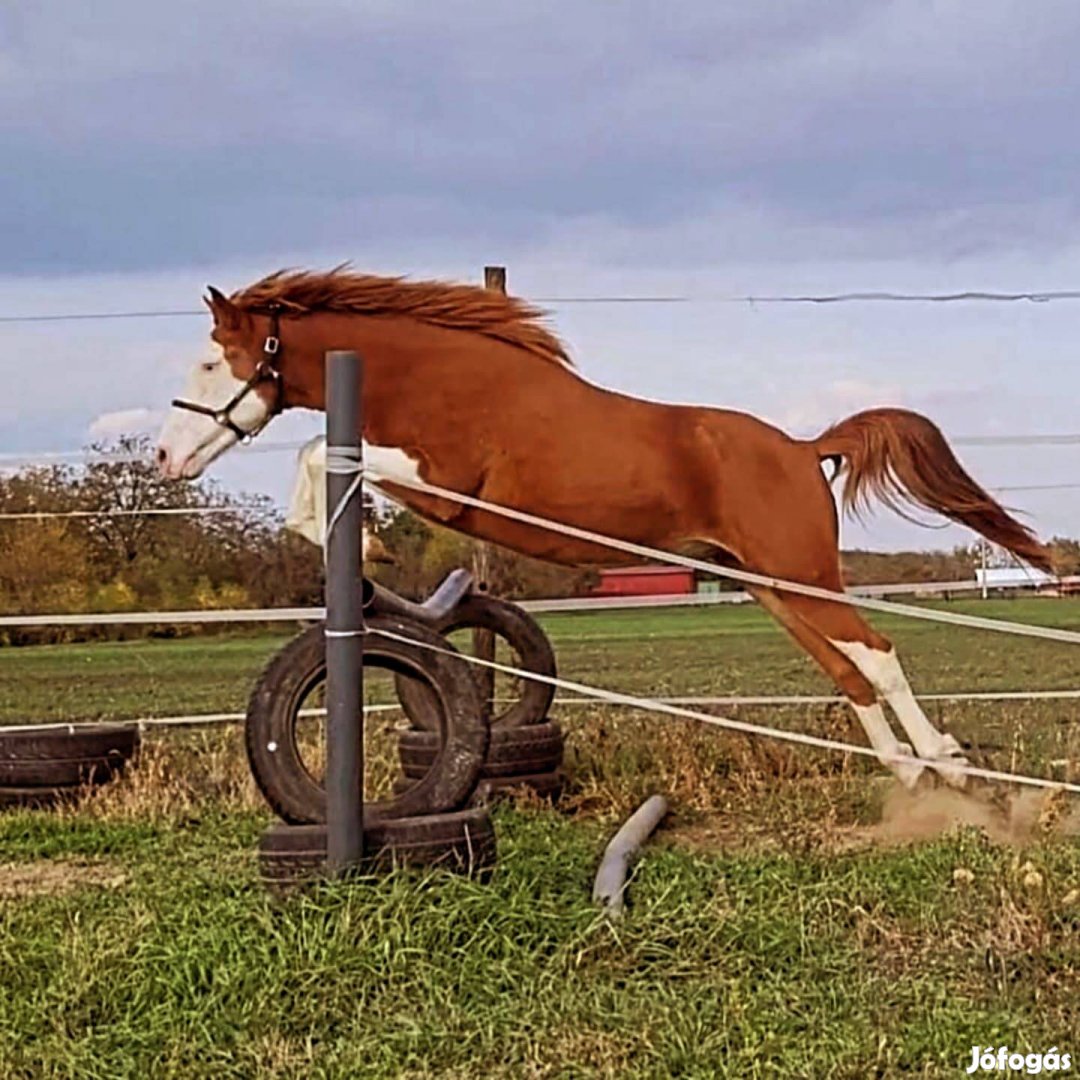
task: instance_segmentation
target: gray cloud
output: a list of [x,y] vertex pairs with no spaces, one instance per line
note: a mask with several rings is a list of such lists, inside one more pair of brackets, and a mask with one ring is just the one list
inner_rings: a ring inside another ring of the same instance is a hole
[[[362,268],[476,280],[483,262],[507,262],[513,290],[532,296],[683,292],[700,296],[793,291],[1068,287],[1080,279],[1077,201],[1080,8],[1066,0],[951,2],[668,2],[501,4],[468,0],[240,0],[167,5],[100,0],[91,5],[3,5],[0,19],[0,313],[193,307],[206,281],[234,289],[279,264],[324,265],[350,257]],[[864,404],[903,403],[930,413],[951,434],[1074,430],[1075,308],[1067,305],[797,309],[691,305],[556,308],[555,319],[588,377],[634,394],[741,407],[805,434]],[[112,431],[164,406],[206,339],[205,319],[0,326],[0,364],[15,392],[0,399],[0,444],[5,452],[77,447],[104,413]],[[1038,450],[968,449],[964,458],[987,484],[1071,481],[1069,456]],[[293,473],[291,456],[255,455],[222,461],[222,480],[284,496]],[[1043,532],[1080,532],[1079,500],[1058,492],[1018,496]],[[885,516],[847,542],[934,545],[969,539],[961,530],[926,535]],[[275,423],[273,438],[306,437],[321,418],[297,415]]]
[[[201,0],[175,7],[102,0],[84,7],[46,5],[5,12],[0,27],[0,124],[5,160],[0,176],[0,271],[138,270],[327,248],[358,256],[394,240],[405,251],[439,238],[446,247],[477,236],[507,248],[548,241],[567,219],[603,219],[619,230],[692,230],[702,214],[733,218],[746,212],[852,254],[851,234],[878,255],[952,258],[1004,246],[1051,247],[1077,233],[1075,185],[1080,146],[1071,136],[1080,99],[1080,76],[1075,65],[1080,9],[1061,0],[1032,7],[999,0],[979,5],[826,3],[568,4],[274,2],[241,0],[226,6]],[[745,238],[752,256],[787,259],[780,231]]]

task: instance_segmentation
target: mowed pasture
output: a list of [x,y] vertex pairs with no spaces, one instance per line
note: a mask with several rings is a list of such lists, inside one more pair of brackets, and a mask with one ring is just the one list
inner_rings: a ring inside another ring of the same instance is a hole
[[[246,774],[239,726],[148,733],[141,761],[125,779],[64,811],[9,812],[0,817],[0,1073],[3,1077],[620,1076],[959,1076],[976,1044],[1025,1051],[1080,1051],[1080,860],[1072,802],[975,784],[966,798],[928,784],[920,798],[901,797],[883,770],[862,759],[733,735],[689,721],[591,705],[559,704],[554,711],[568,735],[569,792],[557,809],[524,800],[497,809],[501,863],[489,883],[408,871],[275,904],[258,885],[254,845],[270,819]],[[559,615],[545,620],[567,678],[642,695],[831,694],[829,684],[756,607]],[[242,711],[255,675],[286,637],[260,633],[222,637],[0,650],[0,723]],[[1080,658],[1070,646],[875,616],[896,643],[917,693],[1080,687]],[[930,702],[927,709],[991,767],[1080,780],[1080,701]],[[634,875],[628,918],[613,928],[588,902],[595,862],[620,817],[655,790],[669,794],[675,808]],[[842,704],[717,708],[716,712],[863,743],[863,735]],[[1080,630],[1080,601],[1016,600],[948,604],[947,608]],[[373,788],[391,775],[393,716],[379,713],[368,726]]]

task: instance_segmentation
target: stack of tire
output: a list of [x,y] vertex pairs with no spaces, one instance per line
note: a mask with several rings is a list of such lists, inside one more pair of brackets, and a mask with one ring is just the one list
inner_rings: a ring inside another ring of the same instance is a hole
[[[562,787],[563,736],[557,725],[545,721],[554,690],[550,683],[527,681],[509,706],[489,717],[482,695],[483,681],[445,635],[460,629],[484,629],[503,639],[515,653],[515,667],[552,678],[556,671],[551,645],[530,615],[511,604],[476,594],[464,597],[451,614],[434,622],[384,613],[368,615],[363,640],[363,665],[392,671],[401,706],[415,726],[400,733],[398,748],[403,773],[390,799],[365,803],[363,817],[365,861],[371,870],[394,863],[444,867],[471,874],[484,873],[496,863],[496,838],[486,804],[499,794],[521,786],[555,798]],[[299,746],[297,725],[307,697],[326,680],[325,630],[319,623],[297,636],[269,662],[250,699],[244,730],[248,757],[255,782],[282,823],[266,831],[259,845],[262,880],[280,894],[320,876],[327,865],[326,793],[322,777],[310,769]]]
[[29,730],[0,731],[0,807],[44,807],[73,799],[90,788],[105,784],[120,773],[139,749],[139,733],[136,725],[114,724],[58,726],[52,730],[33,729]]
[[[475,681],[467,664],[436,631],[417,622],[377,615],[367,618],[363,646],[363,667],[385,669],[426,689],[439,720],[439,748],[423,778],[386,800],[365,803],[363,817],[365,862],[370,870],[396,863],[442,867],[471,874],[482,874],[495,864],[495,833],[486,809],[465,807],[478,783],[490,736]],[[325,630],[319,623],[296,637],[270,661],[250,699],[244,730],[251,773],[264,797],[283,822],[264,833],[259,852],[262,879],[272,891],[282,893],[322,875],[327,862],[327,800],[323,779],[308,766],[298,744],[297,721],[308,695],[326,680]]]
[[[551,682],[524,680],[515,698],[508,702],[487,702],[485,711],[490,713],[491,734],[477,785],[469,800],[469,805],[482,805],[513,790],[529,789],[539,796],[555,800],[563,788],[564,739],[559,725],[546,719],[555,690]],[[514,667],[550,679],[556,676],[556,664],[551,644],[535,620],[520,607],[478,592],[468,595],[435,629],[444,635],[467,629],[487,631],[507,644],[514,655]],[[399,754],[403,775],[400,788],[420,781],[432,767],[441,748],[440,723],[437,704],[426,685],[398,675],[395,686],[402,707],[412,726],[399,734]],[[472,666],[482,695],[492,682],[483,678],[484,668]]]

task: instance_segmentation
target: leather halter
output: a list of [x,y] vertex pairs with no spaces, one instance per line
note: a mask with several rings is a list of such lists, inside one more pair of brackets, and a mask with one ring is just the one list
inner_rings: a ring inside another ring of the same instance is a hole
[[[252,374],[226,405],[219,409],[182,399],[174,399],[171,403],[173,407],[208,416],[217,424],[235,434],[241,443],[248,444],[283,408],[282,376],[275,364],[280,351],[279,320],[281,304],[271,303],[267,309],[270,321],[268,334],[263,343],[263,354]],[[232,418],[233,411],[259,384],[269,380],[275,384],[274,398],[265,418],[252,430],[244,430]]]

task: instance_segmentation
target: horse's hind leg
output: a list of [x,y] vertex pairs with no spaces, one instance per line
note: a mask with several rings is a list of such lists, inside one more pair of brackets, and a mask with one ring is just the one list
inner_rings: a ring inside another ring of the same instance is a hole
[[897,740],[877,699],[874,686],[854,661],[796,613],[784,598],[770,589],[751,587],[750,591],[764,608],[777,619],[800,645],[813,657],[849,700],[880,762],[890,769],[909,790],[915,786],[923,769],[920,765],[896,759],[913,756],[912,747]]
[[961,747],[951,735],[940,732],[929,721],[915,697],[891,642],[866,624],[856,611],[847,605],[788,593],[783,601],[801,619],[827,638],[830,644],[852,662],[886,702],[902,725],[920,758],[934,762],[934,769],[950,784],[959,787],[965,785],[966,773],[959,767],[967,763]]

